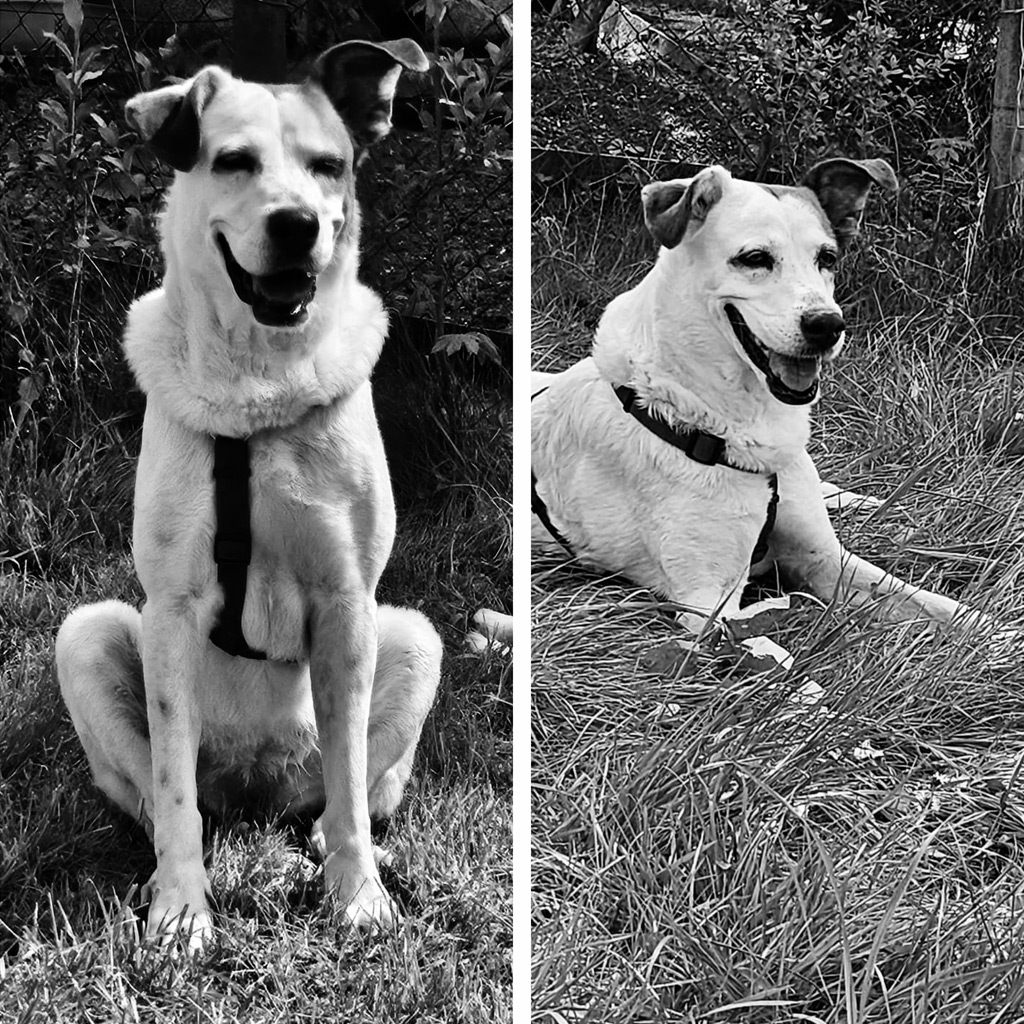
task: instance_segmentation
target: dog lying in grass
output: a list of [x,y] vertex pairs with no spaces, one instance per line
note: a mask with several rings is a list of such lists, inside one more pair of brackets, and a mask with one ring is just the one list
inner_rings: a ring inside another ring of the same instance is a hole
[[177,170],[160,224],[166,272],[162,287],[134,302],[126,331],[126,353],[147,402],[136,484],[133,557],[147,598],[142,613],[115,601],[75,610],[58,632],[56,658],[60,687],[99,788],[151,832],[156,854],[147,932],[165,941],[180,929],[196,949],[212,934],[199,807],[252,808],[277,816],[319,812],[312,838],[325,860],[325,878],[354,926],[372,928],[397,921],[397,910],[380,882],[369,822],[395,810],[410,774],[415,748],[438,683],[442,645],[431,624],[417,611],[376,605],[375,589],[394,540],[395,508],[368,381],[388,327],[381,301],[357,278],[359,221],[354,172],[367,148],[389,131],[393,95],[402,68],[426,70],[426,58],[415,42],[344,42],[323,54],[300,85],[262,87],[210,66],[185,82],[142,94],[128,102],[128,118],[157,154]]
[[721,166],[706,167],[691,179],[653,183],[642,190],[645,225],[661,247],[654,267],[635,288],[611,301],[598,326],[592,356],[557,374],[535,374],[532,400],[533,538],[535,547],[566,549],[588,565],[621,574],[684,607],[682,622],[699,634],[710,621],[737,616],[747,579],[776,566],[786,580],[828,601],[836,595],[896,619],[950,620],[977,616],[956,601],[912,586],[842,548],[829,521],[821,481],[806,448],[821,368],[841,352],[846,324],[832,293],[840,248],[856,236],[871,185],[895,191],[895,173],[884,160],[828,159],[812,167],[798,187],[783,187],[736,180]]

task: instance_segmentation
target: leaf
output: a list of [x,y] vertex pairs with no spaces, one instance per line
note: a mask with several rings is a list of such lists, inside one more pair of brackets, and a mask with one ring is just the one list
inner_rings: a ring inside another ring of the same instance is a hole
[[677,641],[666,641],[643,653],[641,657],[641,664],[646,670],[668,678],[679,679],[695,675],[699,666],[699,650],[696,644]]
[[66,20],[77,38],[80,34],[84,21],[84,16],[82,0],[64,0],[63,5],[63,13]]
[[440,25],[446,15],[448,6],[448,0],[426,0],[424,7],[425,14],[430,25]]
[[76,90],[75,86],[66,74],[59,69],[54,71],[54,75],[56,82],[59,87],[69,98],[73,98],[76,94]]
[[121,171],[114,171],[93,190],[93,195],[98,198],[112,200],[136,199],[140,198],[140,188],[138,183],[129,175]]
[[54,44],[66,58],[71,65],[74,65],[74,58],[71,51],[63,40],[57,34],[50,32],[43,32],[43,36]]
[[465,352],[480,359],[500,363],[500,354],[494,342],[486,335],[480,332],[467,332],[439,336],[431,350],[431,354],[441,353],[449,356],[459,352]]
[[19,384],[18,391],[20,400],[26,407],[30,407],[33,403],[42,393],[42,388],[37,374],[30,374],[22,378]]
[[54,101],[43,101],[39,105],[41,115],[48,123],[62,131],[66,131],[68,121],[66,111]]

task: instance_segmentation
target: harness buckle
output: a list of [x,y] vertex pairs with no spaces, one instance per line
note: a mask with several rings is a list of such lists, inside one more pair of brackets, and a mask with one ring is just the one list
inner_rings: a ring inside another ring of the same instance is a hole
[[689,458],[698,463],[711,466],[722,462],[726,446],[725,439],[700,431],[696,431],[684,449]]

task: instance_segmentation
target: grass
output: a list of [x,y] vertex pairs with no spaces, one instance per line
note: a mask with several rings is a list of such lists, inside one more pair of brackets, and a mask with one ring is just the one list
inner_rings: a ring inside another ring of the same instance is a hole
[[[532,651],[534,1016],[539,1021],[867,1024],[1003,1024],[1024,1018],[1024,707],[1019,644],[1001,647],[983,636],[923,633],[801,596],[774,636],[797,660],[789,676],[744,672],[726,660],[705,658],[685,671],[666,668],[662,645],[678,636],[667,606],[621,579],[605,579],[556,557],[534,561]],[[846,546],[923,586],[963,599],[1019,627],[1024,596],[1023,424],[1019,417],[1024,310],[1012,271],[978,281],[968,269],[912,268],[898,241],[906,228],[875,200],[864,248],[847,257],[841,275],[851,327],[847,349],[826,380],[811,447],[823,477],[887,500],[870,516],[846,515],[836,523]],[[550,190],[536,197],[534,246],[534,365],[560,369],[585,354],[606,301],[638,280],[654,258],[634,192],[613,182],[586,190]],[[825,690],[822,704],[803,708],[788,698],[810,678]]]

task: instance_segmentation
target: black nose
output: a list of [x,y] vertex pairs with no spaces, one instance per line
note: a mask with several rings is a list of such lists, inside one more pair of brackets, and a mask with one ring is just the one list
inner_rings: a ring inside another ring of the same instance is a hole
[[278,257],[287,259],[305,257],[316,241],[319,231],[319,220],[315,212],[307,208],[296,207],[279,209],[268,215],[267,222],[267,235]]
[[804,339],[812,347],[823,352],[828,350],[836,345],[845,329],[845,323],[841,315],[833,312],[802,313],[800,324]]

